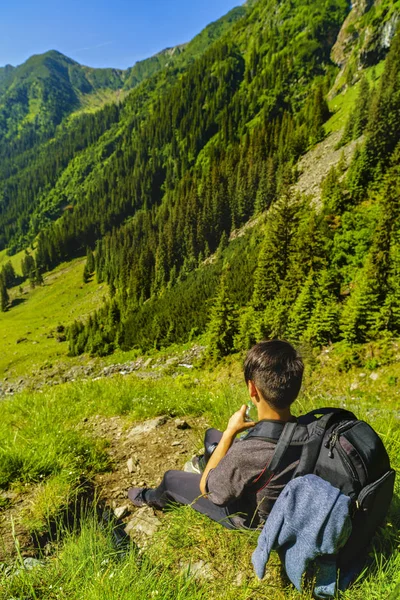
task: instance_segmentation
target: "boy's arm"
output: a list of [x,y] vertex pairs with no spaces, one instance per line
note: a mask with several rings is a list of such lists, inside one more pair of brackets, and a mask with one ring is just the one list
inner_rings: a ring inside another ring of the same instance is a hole
[[218,445],[212,454],[203,473],[200,483],[200,490],[203,495],[207,493],[206,484],[208,475],[211,470],[217,467],[217,466],[227,453],[231,446],[237,434],[255,425],[254,422],[245,421],[246,405],[243,405],[240,410],[233,414],[229,421],[227,426]]

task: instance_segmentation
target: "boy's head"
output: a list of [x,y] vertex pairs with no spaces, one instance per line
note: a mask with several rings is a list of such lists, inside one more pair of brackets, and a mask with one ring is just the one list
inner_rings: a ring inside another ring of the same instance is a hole
[[302,359],[295,349],[287,342],[279,340],[262,341],[250,349],[246,357],[244,365],[244,376],[247,384],[251,380],[266,402],[277,410],[281,410],[290,406],[296,398],[300,390],[304,367]]

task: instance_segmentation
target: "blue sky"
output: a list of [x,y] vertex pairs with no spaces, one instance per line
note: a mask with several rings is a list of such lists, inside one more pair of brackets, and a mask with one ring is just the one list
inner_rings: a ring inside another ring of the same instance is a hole
[[83,64],[95,67],[110,67],[125,68],[165,48],[190,40],[208,24],[222,16],[235,6],[239,5],[243,0],[61,0],[5,0],[1,7],[0,28],[0,67],[6,64],[19,65],[33,54],[39,54],[51,49],[56,49]]

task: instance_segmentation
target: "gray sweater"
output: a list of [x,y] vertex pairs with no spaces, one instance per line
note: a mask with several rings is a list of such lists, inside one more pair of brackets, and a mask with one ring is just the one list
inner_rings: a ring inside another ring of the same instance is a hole
[[[267,467],[271,460],[276,447],[274,443],[258,438],[243,438],[236,441],[215,469],[211,470],[207,479],[207,485],[208,497],[214,504],[227,507],[237,528],[248,527],[255,528],[263,525],[276,500],[292,476],[294,470],[298,464],[298,451],[295,456],[289,452],[281,471],[273,477],[268,478]],[[256,432],[257,425],[253,428]]]

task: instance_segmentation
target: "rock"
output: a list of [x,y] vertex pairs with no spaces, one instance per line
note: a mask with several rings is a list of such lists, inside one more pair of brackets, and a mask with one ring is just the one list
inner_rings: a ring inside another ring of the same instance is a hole
[[180,563],[181,569],[181,573],[187,576],[192,577],[198,581],[210,581],[214,579],[214,576],[212,568],[210,564],[206,563],[202,560],[192,563],[188,563],[182,562]]
[[137,542],[137,536],[141,537],[150,538],[155,534],[161,522],[154,514],[153,510],[149,507],[145,506],[136,511],[134,515],[125,528],[125,533],[129,535],[133,539]]
[[135,467],[138,463],[137,459],[133,459],[132,457],[128,459],[127,464],[127,468],[129,473],[132,473],[135,469]]
[[129,433],[126,437],[130,438],[147,433],[163,425],[167,422],[168,418],[167,416],[159,416],[159,417],[145,421],[142,423],[134,427]]
[[122,519],[128,513],[129,509],[130,508],[126,505],[125,505],[123,506],[122,506],[115,508],[114,513],[115,517],[118,519]]
[[370,379],[374,381],[376,381],[378,379],[379,375],[378,373],[374,372],[373,371],[370,375]]
[[366,373],[363,373],[363,372],[359,374],[359,377],[362,378],[366,377]]
[[150,365],[152,361],[152,358],[149,358],[144,362],[143,367],[144,368],[148,368]]
[[13,572],[10,572],[9,575],[15,576],[19,576],[24,570],[26,571],[30,571],[37,568],[42,567],[47,563],[43,560],[39,560],[32,557],[27,557],[23,559],[22,567],[17,569]]
[[359,384],[357,382],[353,382],[350,386],[350,391],[353,391],[359,388]]
[[178,441],[174,441],[171,445],[172,447],[176,447],[182,445],[182,441],[176,440]]
[[190,426],[185,420],[181,419],[175,419],[174,423],[177,429],[183,430],[190,429]]

